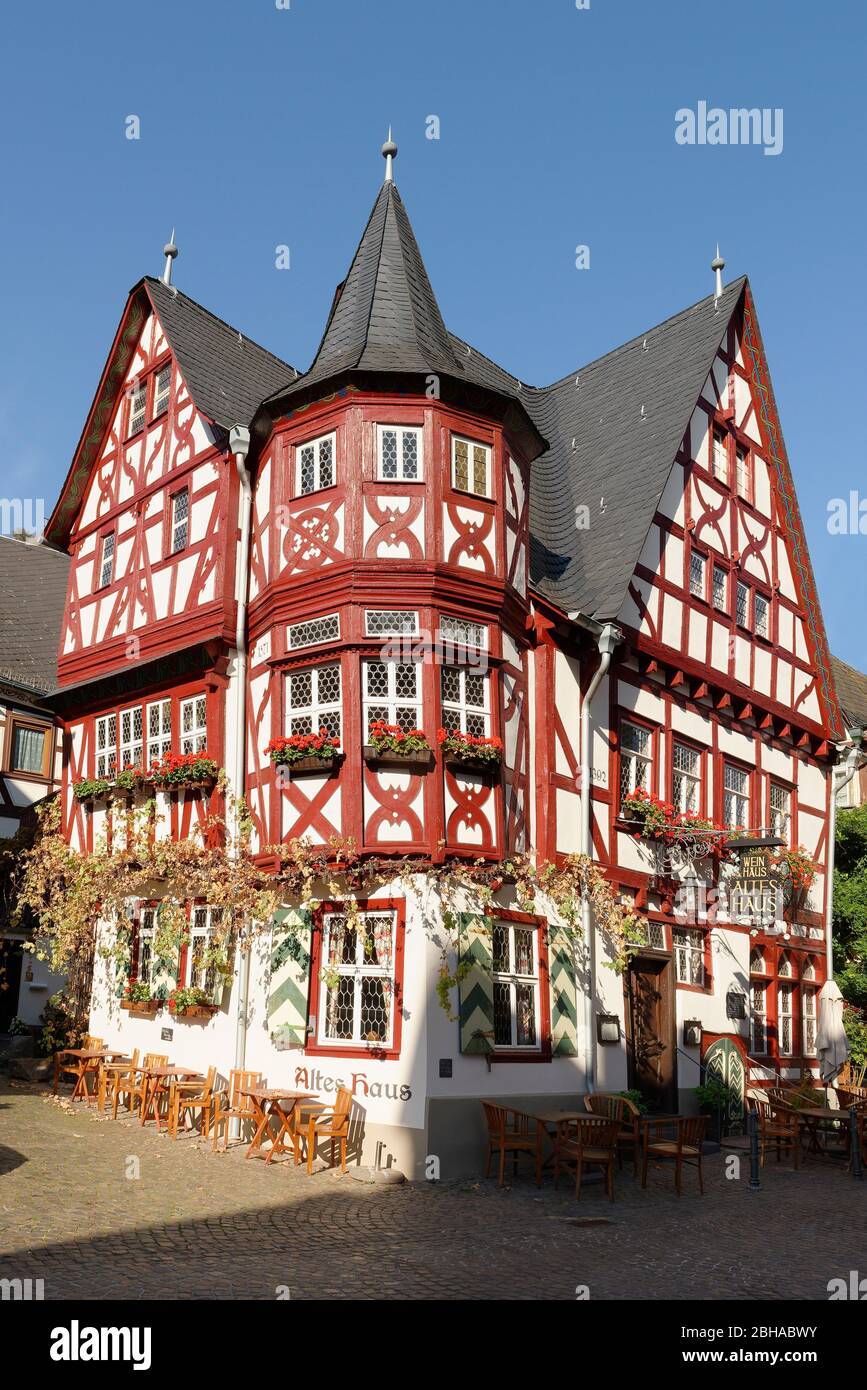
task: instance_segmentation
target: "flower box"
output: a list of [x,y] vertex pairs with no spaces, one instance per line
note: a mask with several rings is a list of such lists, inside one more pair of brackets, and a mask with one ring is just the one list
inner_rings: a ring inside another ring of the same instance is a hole
[[265,749],[273,765],[288,768],[290,778],[301,775],[330,775],[332,771],[339,767],[343,757],[339,750],[339,739],[329,735],[328,729],[323,727],[316,733],[295,734],[272,739]]
[[279,764],[288,768],[290,779],[298,776],[321,775],[329,776],[338,770],[343,760],[343,754],[337,753],[333,756],[324,758],[316,755],[308,755],[287,763]]
[[385,765],[407,765],[420,767],[430,767],[433,759],[433,752],[423,731],[419,729],[405,730],[398,725],[391,725],[382,720],[371,721],[369,732],[371,742],[363,747],[363,755],[366,762]]
[[492,775],[497,773],[501,764],[502,754],[502,741],[496,737],[474,736],[455,729],[450,730],[441,727],[438,731],[438,742],[442,751],[444,765],[453,771],[466,771],[478,774]]
[[379,749],[373,745],[363,745],[363,755],[366,762],[379,765],[407,765],[422,768],[429,768],[433,761],[433,753],[430,748],[403,751],[398,749]]
[[208,1021],[217,1010],[217,1005],[197,1004],[181,1009],[169,1009],[174,1018],[189,1021]]
[[132,1014],[148,1015],[156,1013],[161,1006],[158,1000],[153,999],[142,1001],[133,1001],[127,1000],[121,1001],[120,1008]]

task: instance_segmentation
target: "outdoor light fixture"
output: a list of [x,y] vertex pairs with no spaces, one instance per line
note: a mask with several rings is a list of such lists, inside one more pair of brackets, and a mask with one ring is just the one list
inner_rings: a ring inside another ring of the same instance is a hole
[[730,989],[726,995],[726,1015],[728,1019],[744,1019],[746,1016],[746,995],[739,990],[735,989]]
[[597,1038],[600,1044],[618,1043],[620,1039],[620,1022],[618,1016],[613,1014],[599,1013],[597,1017]]
[[693,1019],[684,1021],[683,1026],[683,1044],[687,1047],[696,1047],[700,1045],[702,1033],[702,1025],[700,1020]]

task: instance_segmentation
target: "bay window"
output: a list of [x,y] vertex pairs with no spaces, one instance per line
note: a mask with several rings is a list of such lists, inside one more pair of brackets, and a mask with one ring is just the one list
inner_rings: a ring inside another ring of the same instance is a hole
[[330,912],[323,916],[322,974],[319,996],[319,1043],[338,1046],[389,1047],[394,1035],[396,914],[390,911],[362,911],[349,914]]
[[118,770],[141,766],[143,755],[143,729],[142,706],[137,706],[120,711],[120,742]]
[[154,761],[159,761],[171,750],[172,738],[171,699],[164,699],[147,704],[147,759],[149,767]]
[[454,437],[452,441],[452,485],[455,490],[485,497],[490,496],[490,468],[491,450],[489,446],[463,438]]
[[536,928],[507,921],[494,921],[492,932],[492,975],[495,1048],[540,1050],[540,1022],[538,932]]
[[117,759],[116,735],[117,731],[117,716],[114,713],[97,718],[95,722],[96,741],[95,773],[96,779],[107,779],[113,773]]

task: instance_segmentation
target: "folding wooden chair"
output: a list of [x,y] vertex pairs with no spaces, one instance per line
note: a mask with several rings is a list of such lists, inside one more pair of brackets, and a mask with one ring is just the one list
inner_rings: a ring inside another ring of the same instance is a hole
[[139,1109],[143,1108],[148,1081],[145,1074],[147,1068],[158,1066],[164,1066],[168,1064],[168,1055],[148,1053],[138,1071],[130,1071],[127,1077],[117,1083],[114,1089],[112,1113],[112,1118],[116,1119],[119,1100],[122,1095],[127,1096],[128,1109],[133,1114],[137,1097],[139,1103]]
[[175,1081],[170,1088],[168,1126],[171,1137],[176,1140],[180,1118],[185,1118],[188,1111],[200,1111],[203,1138],[209,1137],[211,1128],[214,1097],[214,1086],[216,1078],[216,1067],[212,1066],[209,1070],[205,1081]]
[[212,1098],[212,1148],[217,1151],[220,1128],[225,1129],[226,1137],[225,1147],[228,1148],[228,1134],[229,1124],[232,1119],[238,1119],[241,1123],[248,1122],[256,1123],[257,1113],[251,1101],[242,1092],[248,1089],[261,1086],[263,1081],[260,1071],[230,1070],[228,1091],[214,1092]]

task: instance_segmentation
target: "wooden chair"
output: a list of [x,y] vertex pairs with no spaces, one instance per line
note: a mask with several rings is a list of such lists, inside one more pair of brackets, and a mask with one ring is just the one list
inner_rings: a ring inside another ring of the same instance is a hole
[[[335,1142],[340,1144],[341,1171],[346,1172],[346,1158],[352,1096],[348,1088],[340,1087],[337,1092],[334,1106],[322,1108],[313,1113],[301,1116],[296,1126],[293,1140],[303,1138],[307,1146],[307,1172],[311,1175],[315,1156],[317,1138],[328,1138],[330,1142],[330,1158],[332,1168],[335,1162]],[[295,1162],[299,1161],[299,1146],[295,1142]]]
[[513,1173],[517,1174],[519,1156],[524,1153],[534,1158],[536,1186],[541,1187],[543,1126],[522,1113],[493,1103],[482,1101],[488,1130],[488,1150],[485,1177],[489,1177],[492,1158],[496,1152],[499,1156],[499,1186],[504,1187],[505,1162],[507,1154],[511,1154],[513,1159]]
[[201,1116],[203,1138],[209,1138],[212,1122],[216,1068],[212,1066],[208,1072],[206,1080],[175,1081],[170,1088],[168,1124],[169,1132],[173,1139],[177,1138],[178,1127],[181,1116],[185,1119],[188,1111],[194,1112],[198,1110]]
[[[74,1083],[81,1079],[86,1096],[89,1104],[90,1096],[87,1085],[87,1076],[99,1071],[99,1062],[86,1062],[78,1058],[70,1058],[64,1061],[59,1055],[55,1067],[55,1076],[54,1091],[56,1095],[58,1079],[64,1077],[72,1078]],[[80,1044],[81,1050],[101,1050],[104,1046],[104,1040],[91,1035],[85,1035]]]
[[766,1151],[769,1145],[775,1145],[778,1164],[783,1151],[790,1151],[793,1156],[793,1167],[798,1170],[801,1151],[800,1122],[796,1111],[788,1106],[772,1101],[768,1096],[754,1093],[747,1097],[747,1107],[757,1115],[760,1164],[764,1167]]
[[617,1146],[618,1165],[621,1170],[623,1166],[623,1148],[632,1148],[635,1177],[638,1177],[641,1142],[639,1109],[629,1098],[607,1093],[597,1093],[584,1096],[584,1103],[588,1113],[618,1121],[619,1127]]
[[232,1069],[230,1072],[228,1090],[212,1094],[212,1128],[213,1132],[212,1147],[216,1152],[221,1128],[225,1130],[226,1138],[225,1148],[228,1148],[228,1138],[229,1124],[232,1119],[237,1119],[241,1122],[256,1122],[257,1113],[252,1103],[241,1093],[245,1090],[261,1086],[263,1082],[261,1072]]
[[619,1118],[590,1112],[586,1119],[558,1121],[554,1152],[554,1186],[557,1187],[561,1167],[575,1167],[576,1177],[576,1197],[580,1199],[584,1167],[601,1167],[605,1175],[605,1186],[610,1200],[614,1202],[614,1167],[622,1125]]
[[99,1102],[98,1107],[100,1112],[104,1112],[106,1102],[110,1095],[112,1096],[119,1080],[127,1080],[134,1076],[139,1060],[139,1052],[137,1048],[128,1061],[111,1063],[104,1061],[100,1067],[99,1090]]
[[844,1087],[839,1086],[834,1089],[841,1109],[848,1111],[854,1105],[859,1111],[867,1108],[867,1088],[848,1085]]
[[128,1109],[133,1113],[135,1107],[134,1103],[136,1098],[139,1102],[139,1109],[143,1109],[147,1082],[144,1070],[151,1067],[168,1065],[168,1054],[145,1054],[142,1067],[138,1072],[130,1070],[127,1077],[121,1080],[115,1085],[113,1099],[112,1118],[116,1120],[119,1101],[122,1095],[127,1096]]
[[[695,1166],[698,1171],[700,1192],[703,1196],[702,1148],[707,1120],[706,1116],[644,1121],[642,1179],[642,1187],[646,1188],[649,1158],[671,1160],[675,1161],[675,1183],[677,1195],[681,1196],[682,1171],[685,1166]],[[674,1128],[675,1138],[657,1137]]]

